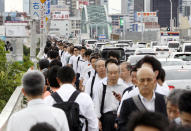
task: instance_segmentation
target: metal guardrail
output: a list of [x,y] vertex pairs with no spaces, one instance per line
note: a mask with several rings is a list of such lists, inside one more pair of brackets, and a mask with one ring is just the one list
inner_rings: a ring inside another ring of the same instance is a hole
[[0,131],[6,131],[6,128],[7,122],[9,119],[11,115],[12,114],[17,111],[21,110],[23,108],[22,105],[23,95],[21,89],[22,91],[22,87],[17,87],[12,95],[6,105],[2,111],[0,115]]

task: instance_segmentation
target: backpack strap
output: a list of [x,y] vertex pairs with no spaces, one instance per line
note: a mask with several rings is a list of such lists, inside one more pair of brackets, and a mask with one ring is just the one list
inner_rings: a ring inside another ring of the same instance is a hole
[[57,92],[52,93],[51,95],[56,102],[56,103],[60,103],[64,101],[62,99]]
[[77,60],[77,70],[78,68],[78,64],[80,59],[80,55]]
[[83,115],[79,115],[79,117],[85,119],[86,128],[85,131],[88,131],[88,122],[87,117],[86,119]]
[[132,89],[133,91],[133,86],[129,86],[131,87],[127,87],[123,92],[122,96],[128,91],[129,93]]
[[139,98],[138,94],[137,96],[132,97],[133,100],[136,106],[139,110],[139,111],[143,111],[143,112],[147,111],[147,110]]
[[77,90],[74,92],[73,93],[69,99],[68,101],[73,102],[75,101],[77,97],[80,93],[81,92]]
[[96,70],[95,73],[92,79],[91,86],[90,96],[92,99],[93,95],[93,87],[95,80],[96,74]]
[[104,102],[105,100],[106,88],[107,86],[103,84],[103,88],[102,99],[101,104],[100,113],[103,115]]
[[89,71],[88,74],[89,78],[91,75],[91,71]]

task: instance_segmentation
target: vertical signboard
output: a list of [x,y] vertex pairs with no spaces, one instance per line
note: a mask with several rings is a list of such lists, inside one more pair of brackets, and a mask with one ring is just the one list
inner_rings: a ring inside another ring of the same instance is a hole
[[41,4],[40,0],[30,0],[30,6],[31,18],[34,19],[38,19],[36,20],[40,19],[41,5]]

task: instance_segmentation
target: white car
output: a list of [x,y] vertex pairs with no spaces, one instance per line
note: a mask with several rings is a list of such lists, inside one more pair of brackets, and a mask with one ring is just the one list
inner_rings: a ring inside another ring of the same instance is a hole
[[151,48],[137,48],[135,51],[134,55],[156,55],[155,51]]
[[187,61],[191,61],[191,52],[173,52],[170,57],[171,58],[182,59],[180,60]]
[[183,65],[185,66],[170,66],[170,67],[168,66],[164,67],[164,68],[166,75],[165,81],[170,89],[184,89],[191,90],[191,67],[189,66]]
[[106,44],[106,43],[101,42],[103,43],[99,42],[96,42],[98,43],[95,43],[95,49],[102,49],[100,48]]
[[161,62],[162,66],[162,67],[169,66],[180,66],[185,65],[185,62],[180,59],[168,58],[156,58]]
[[169,48],[166,46],[156,46],[153,48],[157,56],[157,57],[162,58],[170,57],[168,56],[170,55]]
[[97,40],[85,40],[85,42],[84,43],[86,48],[89,49],[94,49],[95,47],[95,42],[96,44]]
[[114,45],[116,46],[114,47],[119,47],[125,49],[125,50],[130,47],[130,45],[126,43],[119,43]]
[[128,58],[127,62],[128,62],[132,65],[134,65],[145,56],[147,55],[130,55]]
[[147,47],[147,43],[143,42],[137,42],[136,46],[139,48],[146,48]]

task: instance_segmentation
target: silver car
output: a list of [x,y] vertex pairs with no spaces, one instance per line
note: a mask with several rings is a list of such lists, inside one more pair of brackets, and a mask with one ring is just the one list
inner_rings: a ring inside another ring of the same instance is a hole
[[191,67],[189,66],[184,65],[182,66],[168,66],[164,67],[164,69],[166,73],[166,81],[165,81],[171,90],[172,89],[186,89],[191,90]]

